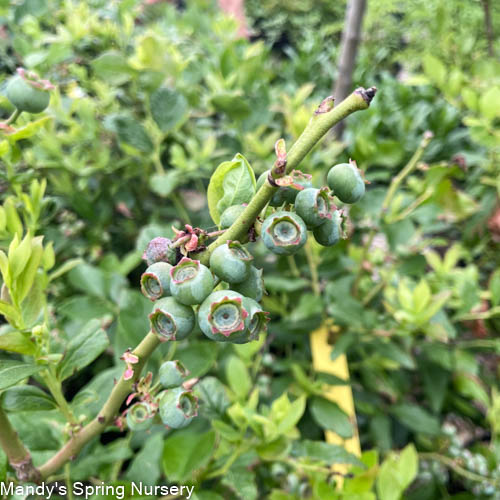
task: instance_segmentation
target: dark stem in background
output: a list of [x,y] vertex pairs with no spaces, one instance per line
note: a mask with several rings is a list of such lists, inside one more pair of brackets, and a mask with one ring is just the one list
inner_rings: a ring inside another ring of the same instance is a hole
[[[338,69],[338,75],[333,92],[336,103],[343,100],[351,93],[352,82],[358,48],[361,37],[361,31],[362,23],[366,7],[366,0],[350,0],[347,7],[343,33],[342,34],[340,51],[337,65]],[[333,129],[334,135],[340,140],[345,126],[343,122],[339,122]]]
[[481,0],[482,8],[483,6],[485,29],[488,47],[488,53],[490,57],[494,57],[494,35],[491,18],[490,7],[490,0]]

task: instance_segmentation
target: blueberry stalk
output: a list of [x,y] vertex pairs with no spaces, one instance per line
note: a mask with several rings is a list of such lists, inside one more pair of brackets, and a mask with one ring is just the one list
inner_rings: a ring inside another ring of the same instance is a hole
[[[293,171],[307,154],[335,124],[356,111],[367,109],[376,92],[375,86],[368,89],[358,88],[349,96],[337,106],[332,108],[331,105],[323,105],[326,101],[331,102],[329,98],[325,99],[300,136],[287,154],[286,173]],[[260,213],[270,200],[278,188],[274,186],[267,179],[245,209],[228,230],[210,245],[206,251],[196,257],[203,263],[207,264],[211,254],[216,248],[230,240],[240,240],[246,235]]]

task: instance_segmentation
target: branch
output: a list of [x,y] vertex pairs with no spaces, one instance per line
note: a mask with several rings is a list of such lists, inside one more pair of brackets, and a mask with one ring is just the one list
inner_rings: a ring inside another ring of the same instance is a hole
[[[338,63],[338,77],[335,84],[333,95],[338,100],[342,100],[347,96],[352,84],[352,80],[356,59],[358,46],[361,38],[361,27],[366,7],[366,0],[350,0],[347,9],[345,20],[345,28],[342,34],[341,45]],[[334,130],[336,137],[340,138],[344,128],[342,123],[339,123]]]
[[[287,173],[295,169],[307,154],[335,124],[356,111],[367,109],[376,93],[376,88],[372,87],[368,89],[359,88],[337,106],[329,109],[328,104],[333,101],[331,97],[324,100],[298,139],[289,151],[287,158]],[[218,247],[230,240],[241,240],[247,233],[260,213],[271,199],[278,187],[273,186],[267,179],[243,212],[229,229],[209,246],[206,251],[198,255],[198,259],[203,263],[208,263],[211,253]]]
[[6,414],[0,405],[0,445],[5,452],[10,464],[15,471],[18,479],[25,482],[39,482],[41,478],[39,471],[33,465],[30,453],[24,446],[20,440],[16,432],[12,427]]
[[46,479],[60,469],[67,461],[75,458],[85,444],[93,438],[103,432],[107,426],[111,423],[118,412],[124,400],[132,390],[133,384],[137,382],[141,372],[149,357],[159,344],[160,340],[150,331],[132,353],[139,357],[139,362],[134,365],[134,377],[129,380],[124,380],[123,375],[114,387],[108,399],[98,414],[96,418],[76,433],[73,436],[60,450],[39,469],[40,478]]

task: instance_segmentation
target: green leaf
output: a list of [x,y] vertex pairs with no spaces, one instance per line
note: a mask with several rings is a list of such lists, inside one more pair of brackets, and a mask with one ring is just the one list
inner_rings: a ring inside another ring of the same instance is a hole
[[464,396],[472,399],[487,408],[490,406],[490,399],[487,392],[480,379],[474,375],[466,372],[459,372],[454,374],[453,379],[453,385],[458,393]]
[[332,444],[322,441],[303,440],[301,441],[295,441],[292,446],[291,455],[295,457],[303,457],[309,460],[316,460],[321,461],[327,464],[335,464],[339,463],[346,464],[352,464],[360,466],[363,466],[362,462],[354,455],[345,450],[343,446]]
[[205,466],[208,462],[215,451],[215,443],[216,435],[214,431],[209,431],[202,434],[187,429],[176,432],[165,439],[163,453],[163,468],[169,482],[176,482],[183,483],[191,479],[195,471]]
[[239,153],[230,161],[224,162],[220,164],[212,175],[210,181],[207,191],[207,196],[210,215],[215,223],[219,224],[220,220],[220,216],[224,210],[230,206],[238,204],[248,203],[255,193],[256,185],[254,172],[244,157]]
[[250,469],[251,463],[242,463],[245,458],[244,456],[243,460],[239,460],[234,464],[231,467],[224,475],[222,481],[223,484],[231,489],[233,494],[232,498],[237,498],[241,500],[256,500],[258,497],[258,491],[255,482],[255,473]]
[[182,178],[182,173],[176,170],[172,170],[166,173],[156,174],[152,175],[149,181],[149,185],[151,190],[155,193],[162,197],[168,197],[185,179]]
[[45,294],[42,285],[43,279],[39,274],[35,282],[31,287],[28,294],[24,299],[22,306],[22,317],[26,328],[32,328],[38,320],[42,312],[45,302]]
[[216,377],[206,376],[201,379],[199,383],[195,387],[195,392],[199,399],[200,407],[200,414],[208,418],[217,418],[222,416],[230,405],[230,401],[225,387]]
[[162,433],[157,433],[147,438],[140,452],[135,454],[131,464],[128,469],[125,478],[136,483],[142,483],[146,485],[156,485],[161,475],[161,465],[163,438]]
[[2,398],[2,405],[5,410],[11,412],[38,411],[51,410],[57,407],[57,406],[53,399],[46,393],[37,387],[29,385],[24,385],[22,386],[12,387],[4,392]]
[[31,254],[31,247],[32,237],[27,233],[21,242],[20,242],[18,246],[12,249],[13,250],[9,249],[8,260],[9,258],[9,268],[11,277],[15,280],[21,273],[27,264]]
[[11,325],[16,326],[20,319],[20,315],[18,311],[14,306],[7,302],[0,300],[0,312]]
[[34,343],[27,337],[18,331],[12,331],[0,334],[0,350],[2,350],[19,353],[19,354],[32,355],[36,354],[36,347]]
[[225,372],[227,381],[232,391],[236,394],[239,399],[244,399],[250,391],[252,385],[252,381],[245,364],[239,357],[233,355],[227,360]]
[[47,116],[34,121],[21,128],[19,128],[13,133],[7,136],[10,142],[14,142],[31,137],[37,133],[52,117]]
[[489,282],[489,289],[491,296],[491,302],[494,307],[500,305],[500,269],[497,269],[491,276]]
[[42,237],[34,237],[31,243],[31,254],[25,267],[18,279],[17,287],[18,291],[18,300],[22,302],[29,293],[35,279],[37,271],[43,255]]
[[139,151],[148,154],[152,152],[154,148],[154,145],[149,135],[143,125],[134,117],[123,115],[114,115],[108,119],[109,128],[117,133],[118,139],[122,142],[127,144]]
[[82,263],[71,270],[68,275],[68,278],[72,286],[90,295],[94,295],[103,298],[105,297],[106,293],[105,274],[99,269],[86,263]]
[[344,354],[347,350],[355,341],[357,337],[356,335],[350,332],[343,332],[341,336],[336,340],[332,350],[330,358],[333,361],[338,358],[342,354]]
[[168,132],[180,126],[187,119],[188,105],[187,101],[184,95],[174,90],[162,87],[152,93],[150,100],[150,110],[154,120],[162,132]]
[[208,343],[204,341],[193,341],[186,347],[178,350],[176,358],[183,363],[190,372],[190,377],[200,377],[209,371],[213,366],[217,357],[218,347],[217,343]]
[[399,500],[407,487],[412,483],[418,472],[418,456],[413,444],[410,444],[398,455],[392,452],[380,467],[376,485],[377,492],[380,500]]
[[431,79],[433,83],[437,84],[438,86],[442,86],[446,83],[446,79],[447,71],[444,65],[440,60],[433,56],[429,54],[424,56],[422,61],[425,74]]
[[313,417],[317,424],[324,429],[333,431],[343,438],[350,438],[353,434],[352,426],[348,416],[336,403],[320,397],[313,397],[310,405],[310,409]]
[[80,333],[71,339],[69,343],[65,354],[59,366],[58,373],[60,380],[64,380],[96,359],[109,345],[109,340],[107,334],[100,326],[100,320],[94,319],[87,324]]
[[431,415],[424,409],[422,407],[415,404],[407,403],[401,403],[392,407],[392,414],[402,423],[411,430],[415,432],[433,435],[436,435],[440,433],[440,429],[439,420],[435,417]]
[[266,277],[265,282],[266,289],[270,291],[278,292],[282,291],[287,292],[292,292],[300,290],[305,288],[309,286],[310,282],[303,278],[285,278],[273,275],[269,275],[271,276]]
[[0,359],[0,391],[14,385],[20,381],[36,373],[42,369],[42,367],[38,365],[30,364],[12,360],[4,360]]
[[431,297],[431,291],[429,286],[426,280],[422,279],[413,291],[413,295],[412,299],[414,312],[418,314],[426,308],[430,301]]
[[481,114],[485,117],[490,120],[500,117],[500,87],[496,86],[490,86],[482,95],[479,101],[479,106]]
[[[294,428],[301,418],[304,413],[306,405],[306,396],[301,396],[298,398],[289,405],[287,412],[278,419],[278,433],[285,434]],[[273,402],[271,413],[274,420],[275,415],[273,413],[274,402]]]
[[231,118],[236,120],[240,120],[249,114],[251,110],[249,104],[241,97],[241,91],[236,91],[232,93],[223,93],[216,95],[211,98],[211,103],[216,109],[225,113]]
[[129,81],[135,72],[128,64],[126,58],[120,53],[116,51],[110,51],[102,54],[91,62],[91,66],[96,76],[100,79],[105,81],[114,86],[119,86]]

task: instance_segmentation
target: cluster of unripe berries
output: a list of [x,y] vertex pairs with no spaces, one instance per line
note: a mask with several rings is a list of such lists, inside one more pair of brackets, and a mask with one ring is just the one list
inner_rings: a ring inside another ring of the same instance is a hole
[[[340,227],[341,221],[340,214],[333,202],[333,194],[344,203],[356,203],[365,193],[365,182],[362,177],[354,162],[337,164],[331,168],[327,177],[328,187],[314,188],[311,181],[311,176],[297,172],[292,172],[292,185],[278,190],[269,204],[274,207],[280,207],[293,206],[294,211],[281,209],[271,214],[264,220],[261,230],[261,237],[267,248],[274,253],[282,255],[290,255],[296,252],[307,242],[307,229],[311,230],[316,241],[323,246],[333,246],[339,241],[341,233]],[[269,174],[268,170],[260,176],[257,185],[257,189],[264,183]]]
[[[256,339],[261,331],[265,331],[268,318],[258,302],[262,297],[264,288],[260,270],[251,265],[253,257],[243,245],[236,241],[229,241],[215,249],[211,255],[209,268],[199,261],[184,256],[177,264],[177,253],[170,240],[160,237],[151,241],[146,250],[145,255],[149,266],[141,277],[141,288],[144,295],[154,302],[153,310],[149,316],[152,331],[162,340],[167,341],[185,339],[198,326],[205,335],[212,340],[224,342],[243,343]],[[231,289],[213,290],[223,280]],[[197,306],[197,312],[193,309]]]
[[163,362],[159,371],[159,383],[163,390],[153,397],[148,393],[142,401],[136,403],[129,408],[126,414],[126,419],[129,429],[136,431],[148,430],[153,424],[155,415],[158,415],[162,423],[169,428],[179,429],[188,425],[197,414],[198,406],[197,398],[190,389],[186,389],[182,385],[186,380],[189,373],[179,360]]

